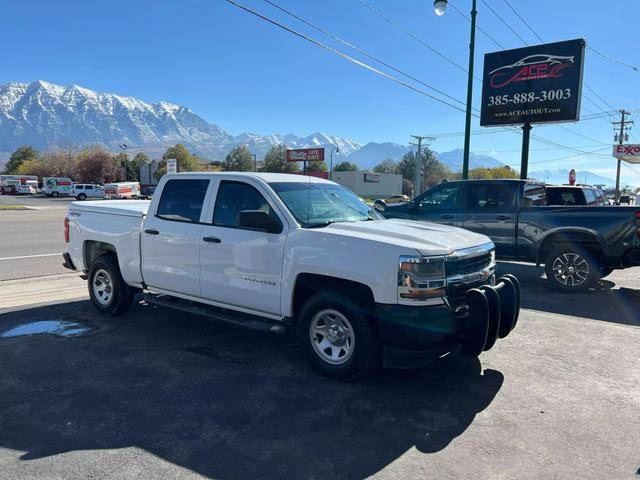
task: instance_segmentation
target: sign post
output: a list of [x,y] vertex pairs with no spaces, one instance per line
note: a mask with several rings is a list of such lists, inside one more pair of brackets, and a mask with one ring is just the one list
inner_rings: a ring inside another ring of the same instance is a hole
[[584,39],[572,40],[504,51],[485,54],[480,125],[488,126],[523,125],[523,135],[521,165],[521,178],[527,179],[531,124],[575,121],[579,120],[585,45]]
[[177,159],[167,159],[167,173],[177,173]]

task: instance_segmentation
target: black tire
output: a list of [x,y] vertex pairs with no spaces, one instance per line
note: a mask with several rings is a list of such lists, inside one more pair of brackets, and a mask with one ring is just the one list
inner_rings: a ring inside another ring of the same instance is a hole
[[[306,301],[301,309],[298,319],[298,339],[310,362],[315,370],[328,377],[341,380],[354,380],[368,376],[380,366],[381,360],[381,348],[370,323],[365,309],[342,295],[338,293],[323,292],[313,295]],[[320,353],[323,333],[313,333],[312,326],[317,326],[322,323],[322,319],[332,317],[329,312],[337,312],[338,316],[334,316],[335,323],[327,327],[326,332],[332,335],[337,344],[331,344],[329,335],[324,338],[329,344],[324,353]],[[326,359],[330,355],[327,350],[334,351],[334,347],[342,350],[343,354],[332,363]],[[341,329],[344,336],[340,337],[340,330],[330,332],[334,326],[339,328],[345,318],[351,329]],[[349,332],[351,336],[351,343],[348,342]]]
[[[129,310],[134,300],[135,291],[127,285],[122,278],[116,257],[111,254],[106,254],[94,260],[91,265],[88,276],[88,288],[90,297],[97,310],[106,315],[113,316],[122,314]],[[103,293],[105,290],[104,285],[108,285],[109,289],[108,293],[100,294],[100,286],[93,287],[99,281],[103,287]],[[104,283],[106,279],[105,274],[108,278],[108,282]],[[97,275],[101,277],[96,279]]]
[[86,194],[82,193],[80,194],[76,197],[78,201],[79,200],[82,201],[86,200],[87,197]]
[[58,197],[59,193],[57,191],[53,191],[55,192],[52,192],[51,196],[54,197]]
[[545,261],[545,270],[548,281],[553,289],[557,289],[561,291],[570,293],[587,291],[591,287],[595,285],[600,278],[600,265],[593,253],[585,249],[575,245],[567,244],[562,244],[555,247]]

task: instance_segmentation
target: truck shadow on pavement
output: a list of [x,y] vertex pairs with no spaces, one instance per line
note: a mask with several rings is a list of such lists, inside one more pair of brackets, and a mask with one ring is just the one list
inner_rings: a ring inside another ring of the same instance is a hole
[[5,369],[0,381],[0,446],[23,452],[20,462],[67,452],[138,447],[175,464],[207,476],[225,479],[244,478],[359,478],[374,474],[413,448],[426,454],[442,450],[472,424],[476,415],[490,405],[505,380],[499,371],[482,368],[479,360],[452,356],[437,361],[429,368],[416,371],[386,371],[362,383],[341,383],[318,376],[308,368],[301,351],[284,338],[212,323],[197,317],[137,304],[129,314],[116,320],[98,316],[89,302],[77,302],[2,315],[0,328],[55,317],[94,327],[88,334],[67,339],[48,335],[0,339],[0,363]]
[[513,262],[498,262],[497,275],[509,273],[514,274],[520,281],[522,289],[521,305],[523,308],[591,319],[627,325],[640,326],[640,290],[623,287],[615,288],[616,284],[607,277],[601,280],[596,287],[585,293],[565,293],[551,289],[544,275],[544,269],[533,265]]

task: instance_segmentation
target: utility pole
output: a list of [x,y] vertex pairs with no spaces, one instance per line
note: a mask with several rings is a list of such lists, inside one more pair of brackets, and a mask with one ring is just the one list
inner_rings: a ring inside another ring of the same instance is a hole
[[421,193],[421,167],[422,145],[422,141],[426,140],[428,143],[426,147],[428,149],[432,141],[435,140],[435,137],[428,136],[410,135],[410,137],[415,139],[418,141],[417,146],[417,152],[415,168],[414,175],[414,197],[417,197]]
[[[625,128],[634,123],[631,121],[625,121],[627,115],[631,114],[623,109],[621,111],[620,109],[621,119],[619,122],[612,122],[614,126],[619,124],[618,140],[618,144],[621,145],[624,143],[625,135]],[[621,163],[622,159],[617,157],[616,189],[615,187],[615,205],[619,204],[620,190],[620,179]]]

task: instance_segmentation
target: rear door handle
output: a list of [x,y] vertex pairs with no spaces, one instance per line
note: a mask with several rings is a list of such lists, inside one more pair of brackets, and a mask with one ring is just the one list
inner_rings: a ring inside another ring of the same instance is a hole
[[447,220],[455,218],[454,217],[454,216],[450,214],[447,214],[443,215],[439,218]]
[[158,230],[152,229],[145,229],[145,233],[151,235],[158,235],[160,232]]
[[504,220],[502,221],[510,219],[511,217],[507,215],[500,215],[496,217],[499,220]]
[[201,239],[205,242],[212,243],[221,243],[221,239],[211,236],[206,236],[208,237],[204,237]]

